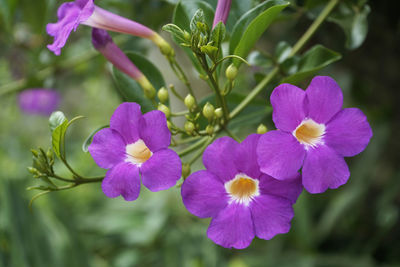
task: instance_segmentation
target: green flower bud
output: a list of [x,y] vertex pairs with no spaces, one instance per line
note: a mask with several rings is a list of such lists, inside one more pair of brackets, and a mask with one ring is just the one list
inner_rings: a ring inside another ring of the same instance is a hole
[[191,39],[191,36],[189,32],[185,31],[184,30],[184,35],[183,35],[185,40],[190,43]]
[[195,104],[195,98],[190,94],[189,94],[185,97],[184,102],[185,106],[190,110],[192,110],[194,108]]
[[263,134],[267,132],[268,131],[267,127],[263,124],[260,124],[257,129],[257,134]]
[[208,119],[208,120],[212,120],[213,119],[215,114],[214,115],[215,110],[214,106],[208,102],[207,102],[205,106],[203,108],[203,113],[204,117]]
[[190,175],[191,171],[190,165],[186,163],[182,165],[182,175],[184,179],[188,177]]
[[207,125],[206,130],[207,134],[211,136],[214,132],[214,127],[211,125]]
[[162,111],[165,114],[166,118],[169,118],[171,114],[170,109],[166,106],[163,104],[159,104],[158,106],[158,110]]
[[165,87],[161,87],[158,91],[157,95],[161,103],[163,103],[167,102],[167,101],[169,97],[168,91]]
[[192,134],[195,129],[195,125],[191,122],[190,121],[186,121],[184,127],[186,131],[188,134]]
[[30,173],[35,175],[39,173],[37,169],[32,167],[27,167],[27,168],[29,172]]
[[226,77],[231,81],[232,81],[237,77],[238,71],[237,67],[233,64],[229,65],[225,72]]
[[216,111],[214,112],[216,117],[218,118],[222,118],[223,116],[223,112],[222,108],[218,108],[214,110]]

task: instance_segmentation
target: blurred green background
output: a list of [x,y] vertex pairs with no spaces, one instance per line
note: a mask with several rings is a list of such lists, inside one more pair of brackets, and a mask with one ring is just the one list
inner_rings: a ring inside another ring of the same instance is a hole
[[[27,266],[118,266],[188,266],[199,267],[228,266],[232,267],[265,266],[400,266],[400,141],[399,83],[400,65],[400,22],[398,12],[390,0],[369,1],[371,12],[368,17],[369,31],[365,42],[355,50],[347,50],[345,34],[335,23],[325,22],[307,46],[321,44],[342,54],[344,58],[319,73],[335,77],[345,93],[345,107],[360,107],[367,115],[375,135],[364,153],[347,160],[352,176],[346,185],[319,195],[303,193],[295,205],[295,217],[289,234],[277,236],[269,241],[255,239],[249,248],[242,250],[231,250],[220,247],[208,240],[205,233],[210,220],[197,218],[186,211],[181,201],[179,187],[154,194],[143,187],[139,199],[134,202],[125,202],[120,199],[107,199],[101,191],[100,184],[84,185],[68,191],[51,193],[37,200],[33,206],[33,212],[29,211],[28,204],[33,192],[24,189],[36,183],[26,169],[31,163],[30,148],[42,147],[47,149],[50,145],[50,134],[46,117],[23,114],[18,107],[15,93],[4,93],[12,88],[23,89],[37,87],[55,88],[63,95],[61,110],[70,118],[78,114],[88,117],[72,126],[67,137],[69,159],[75,168],[88,175],[102,175],[104,171],[96,167],[90,156],[81,151],[81,144],[93,129],[108,123],[109,117],[120,101],[112,81],[109,64],[91,48],[89,27],[81,26],[70,38],[60,57],[53,56],[45,47],[51,40],[45,33],[45,23],[54,22],[56,9],[62,1],[48,0],[0,0],[0,266],[22,267]],[[98,0],[98,5],[157,29],[171,21],[174,1],[140,0]],[[274,24],[256,46],[271,53],[279,41],[284,40],[293,44],[309,25],[313,13],[301,8],[306,1],[291,1],[299,4],[292,17]],[[124,49],[145,52],[149,42],[129,37],[123,43]],[[149,51],[151,60],[163,70],[167,63],[156,49]],[[243,94],[256,84],[247,71],[246,83],[241,83]],[[168,73],[163,75],[167,82],[176,82]],[[60,164],[56,169],[62,174],[67,172]],[[247,132],[255,132],[255,124]],[[217,1],[209,0],[211,4],[215,6]],[[304,89],[309,79],[302,84]]]

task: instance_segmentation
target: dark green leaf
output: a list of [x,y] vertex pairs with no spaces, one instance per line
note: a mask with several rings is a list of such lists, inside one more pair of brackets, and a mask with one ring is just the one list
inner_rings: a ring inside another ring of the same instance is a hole
[[[326,48],[321,45],[316,45],[309,50],[303,55],[301,57],[296,66],[296,72],[289,76],[283,79],[281,83],[286,83],[297,84],[301,81],[310,76],[314,74],[321,69],[334,62],[340,59],[341,55],[336,52]],[[291,60],[291,58],[287,60]]]
[[49,125],[52,132],[60,125],[66,120],[67,120],[63,112],[59,111],[54,111],[49,118]]
[[213,41],[213,46],[219,48],[220,45],[223,41],[225,37],[226,33],[225,25],[221,22],[219,22],[212,31],[211,34],[211,41]]
[[279,42],[276,48],[275,53],[276,62],[281,63],[286,60],[289,56],[292,48],[287,42],[283,41],[282,41],[280,42]]
[[198,9],[193,16],[190,23],[190,28],[191,32],[197,32],[199,30],[198,27],[199,24],[204,24],[205,22],[204,13],[202,9]]
[[[263,3],[248,12],[239,20],[235,26],[231,39],[230,48],[230,53],[246,58],[249,53],[255,44],[261,36],[275,19],[282,10],[290,4],[286,1],[276,0],[272,0]],[[235,65],[239,65],[241,61],[234,60]]]
[[191,32],[190,26],[190,22],[197,10],[201,9],[203,12],[206,25],[212,25],[214,14],[214,10],[211,5],[203,1],[182,1],[177,4],[174,11],[173,18],[173,23],[182,29]]
[[[113,78],[117,89],[124,101],[135,102],[141,105],[143,112],[147,112],[155,108],[153,106],[149,99],[145,97],[143,90],[137,82],[114,67],[113,68]],[[139,54],[132,52],[127,52],[126,54],[131,61],[136,65],[147,78],[150,82],[157,90],[165,85],[164,79],[162,75],[156,66],[146,58]]]

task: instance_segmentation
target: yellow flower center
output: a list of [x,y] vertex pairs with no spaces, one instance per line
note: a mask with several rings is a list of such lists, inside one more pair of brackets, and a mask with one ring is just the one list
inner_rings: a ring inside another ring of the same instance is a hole
[[126,152],[127,158],[126,156],[126,161],[138,165],[140,165],[148,160],[152,155],[153,154],[143,141],[143,140],[140,139],[134,143],[130,144],[126,146]]
[[247,206],[254,197],[259,195],[259,181],[255,179],[251,178],[244,174],[240,173],[235,176],[235,178],[225,183],[225,187],[226,191],[231,197],[231,202],[235,201],[235,202],[243,204]]
[[325,134],[325,125],[323,124],[319,124],[314,121],[311,119],[305,119],[307,120],[303,120],[301,124],[293,131],[293,134],[300,143],[306,145],[306,148],[310,146],[313,147],[317,146],[318,144],[322,143],[322,139],[324,134]]

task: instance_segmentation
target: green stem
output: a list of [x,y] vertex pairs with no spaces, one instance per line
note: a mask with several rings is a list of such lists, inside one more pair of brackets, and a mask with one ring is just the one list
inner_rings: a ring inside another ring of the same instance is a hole
[[181,157],[186,155],[190,153],[194,150],[202,146],[203,144],[207,139],[207,138],[202,137],[204,138],[202,138],[198,141],[192,145],[183,150],[177,153]]
[[241,143],[241,142],[240,138],[233,133],[226,127],[225,126],[224,130],[228,135],[236,141],[240,143]]
[[[331,0],[325,7],[314,22],[310,26],[306,32],[303,35],[296,43],[293,47],[290,56],[294,56],[305,44],[312,36],[336,5],[338,4],[339,0]],[[236,116],[256,97],[275,76],[275,75],[279,73],[279,68],[275,67],[248,95],[230,114],[230,120]]]
[[202,155],[204,151],[208,146],[216,137],[216,135],[212,136],[214,137],[209,137],[208,140],[206,139],[207,140],[201,148],[201,149],[198,150],[188,162],[189,165],[191,165]]

